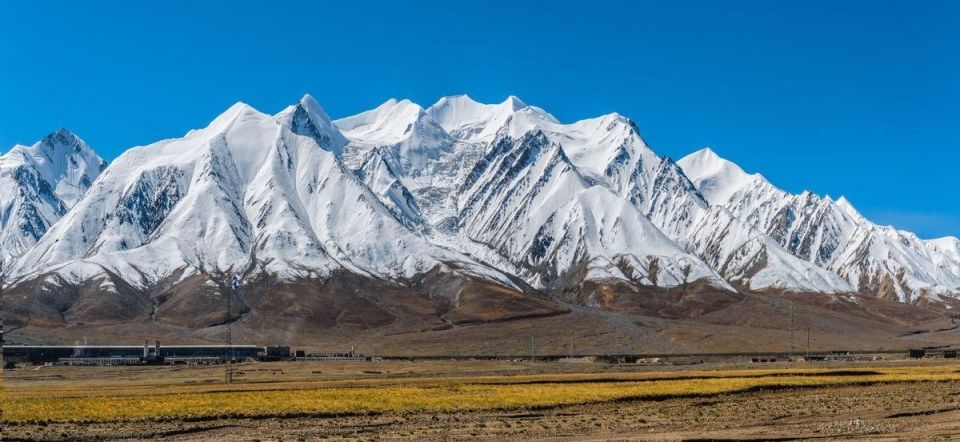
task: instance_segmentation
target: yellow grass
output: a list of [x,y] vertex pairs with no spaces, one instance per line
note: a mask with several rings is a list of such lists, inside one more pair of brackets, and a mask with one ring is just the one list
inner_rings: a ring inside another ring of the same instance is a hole
[[503,376],[394,380],[378,385],[359,384],[350,386],[327,382],[269,383],[209,386],[110,387],[80,388],[7,389],[0,403],[4,409],[3,420],[10,422],[39,421],[112,421],[177,418],[203,418],[300,414],[323,415],[395,412],[433,412],[531,408],[632,398],[657,398],[738,392],[755,388],[781,388],[815,386],[835,386],[862,383],[899,382],[960,381],[960,374],[951,366],[871,368],[876,374],[843,375],[842,371],[806,370],[750,370],[670,373]]

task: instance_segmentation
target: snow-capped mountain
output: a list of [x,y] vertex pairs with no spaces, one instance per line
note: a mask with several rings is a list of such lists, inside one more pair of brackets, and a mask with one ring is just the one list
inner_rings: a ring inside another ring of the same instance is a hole
[[[477,184],[477,173],[508,154],[493,147],[506,140],[523,140],[535,133],[557,147],[555,155],[580,182],[577,189],[532,195],[520,204],[529,204],[516,219],[549,231],[550,227],[531,222],[561,218],[545,198],[575,201],[574,195],[591,188],[593,197],[628,200],[635,214],[621,215],[619,219],[640,217],[687,255],[682,261],[698,262],[709,258],[727,279],[753,289],[777,288],[798,291],[847,292],[851,287],[838,277],[793,257],[770,240],[731,216],[728,220],[741,235],[711,235],[701,228],[710,206],[674,162],[655,154],[643,141],[633,122],[617,113],[564,125],[542,109],[527,105],[512,95],[500,104],[480,104],[463,95],[443,98],[426,110],[407,101],[390,100],[374,110],[336,121],[351,141],[344,150],[344,159],[380,195],[386,205],[408,213],[403,207],[422,207],[425,224],[423,228],[435,240],[519,274],[534,287],[553,287],[561,282],[559,275],[592,261],[595,270],[584,274],[593,277],[601,275],[635,283],[655,284],[636,270],[645,266],[622,258],[629,255],[649,263],[652,257],[639,250],[621,250],[587,251],[584,246],[591,243],[581,232],[573,236],[581,248],[556,262],[534,263],[527,254],[533,238],[516,230],[497,236],[502,243],[492,244],[478,225],[478,211],[465,196],[480,189],[486,192],[505,191],[518,183],[507,178],[493,184]],[[438,154],[430,159],[416,153],[414,159],[404,158],[410,151],[396,148],[426,131]],[[659,278],[656,285],[671,286],[684,278]],[[512,178],[521,173],[519,169],[498,172]],[[525,161],[536,159],[541,152],[533,148]],[[771,267],[761,272],[769,262],[783,266],[783,271]],[[535,175],[555,168],[543,168],[529,172]],[[612,215],[596,214],[602,219],[617,219]],[[437,135],[438,124],[449,136]],[[611,262],[623,262],[621,272]],[[493,172],[485,180],[499,179]],[[423,127],[435,128],[429,131],[414,130]],[[577,285],[568,278],[562,284]],[[539,178],[530,175],[523,183]],[[513,189],[511,199],[520,193]],[[781,259],[768,259],[767,253]],[[494,230],[505,226],[486,226]],[[378,134],[365,139],[366,133]],[[415,196],[411,204],[407,195]]]
[[18,145],[5,155],[0,156],[0,263],[10,265],[14,259],[24,254],[62,217],[75,205],[106,166],[105,162],[81,139],[67,129],[58,129],[30,147]]
[[[427,110],[407,101],[390,100],[373,110],[335,122],[351,141],[344,151],[346,162],[355,166],[360,177],[381,196],[387,206],[409,214],[407,207],[424,207],[428,213],[423,229],[435,240],[517,274],[534,287],[554,291],[576,287],[580,280],[613,278],[638,284],[671,287],[705,278],[724,288],[724,281],[699,259],[682,250],[647,220],[633,205],[582,177],[559,144],[540,146],[548,140],[539,128],[560,123],[541,109],[525,105],[513,96],[498,105],[483,105],[465,96],[442,98]],[[428,140],[433,156],[406,147],[413,140]],[[440,127],[446,124],[453,134]]]
[[374,278],[409,279],[439,268],[513,287],[506,276],[465,256],[433,244],[405,227],[354,174],[343,166],[337,156],[346,141],[314,98],[308,97],[272,117],[241,103],[233,106],[204,129],[192,131],[183,137],[129,150],[111,164],[81,202],[18,262],[17,275],[31,275],[53,270],[66,280],[91,278],[101,274],[115,274],[134,287],[146,289],[173,275],[183,278],[201,271],[252,273],[261,270],[285,279],[323,278],[340,269]]
[[960,294],[960,255],[956,251],[956,238],[927,241],[921,240],[911,233],[872,223],[865,218],[843,197],[835,200],[808,192],[794,195],[777,188],[760,174],[748,174],[735,164],[720,157],[707,147],[684,158],[679,163],[687,175],[712,205],[724,207],[736,217],[765,232],[796,256],[841,276],[857,291],[887,298],[912,301],[922,297]]
[[[633,121],[616,113],[565,124],[543,110],[511,97],[498,104],[481,104],[464,95],[442,98],[427,109],[408,100],[388,100],[371,111],[333,121],[310,95],[272,116],[239,102],[207,125],[182,136],[127,150],[108,167],[77,137],[61,130],[29,148],[18,146],[0,160],[0,240],[14,292],[47,290],[56,301],[47,316],[60,321],[66,308],[85,321],[128,309],[140,312],[125,319],[195,313],[211,306],[216,292],[223,292],[224,275],[241,274],[245,280],[334,289],[338,283],[360,288],[350,296],[374,296],[393,290],[391,301],[379,306],[387,319],[411,310],[449,322],[562,313],[561,301],[606,308],[613,289],[626,297],[704,289],[727,296],[736,291],[816,293],[864,293],[907,301],[958,294],[960,286],[960,242],[955,237],[924,241],[909,233],[869,223],[848,201],[809,194],[791,195],[705,150],[675,163],[647,146]],[[277,308],[258,297],[248,307]],[[201,317],[198,324],[218,324],[220,317]]]
[[773,289],[835,293],[850,291],[850,286],[837,276],[795,258],[759,231],[709,205],[674,161],[659,156],[645,144],[634,123],[617,113],[564,125],[537,108],[521,108],[508,118],[503,130],[515,138],[537,131],[559,146],[567,159],[589,186],[603,187],[635,207],[641,216],[645,217],[680,247],[706,261],[724,278],[753,290]]

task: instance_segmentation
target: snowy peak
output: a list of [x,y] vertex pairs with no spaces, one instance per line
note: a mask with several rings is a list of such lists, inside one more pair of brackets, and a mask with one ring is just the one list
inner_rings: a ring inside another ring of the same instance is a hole
[[68,207],[72,207],[99,174],[106,166],[105,161],[101,158],[79,137],[67,129],[62,128],[52,133],[47,135],[31,147],[27,148],[21,146],[14,150],[21,153],[26,161],[32,164],[45,180],[55,188],[57,194]]
[[420,105],[406,99],[398,101],[392,98],[375,108],[353,116],[340,119],[333,123],[352,141],[379,146],[391,146],[412,138],[416,141],[453,141],[434,119],[428,115]]
[[312,137],[321,147],[334,153],[340,155],[344,146],[348,143],[346,138],[335,125],[321,105],[310,94],[306,94],[296,105],[291,106],[277,114],[277,119],[289,127],[295,134]]
[[[334,123],[350,141],[352,147],[357,152],[350,152],[346,157],[361,156],[368,156],[367,150],[382,147],[391,148],[401,165],[404,172],[416,175],[428,162],[435,160],[448,151],[455,140],[420,106],[406,99],[402,100],[390,99],[376,108],[356,115],[338,120]],[[348,162],[355,164],[354,160],[348,158]]]
[[862,220],[865,218],[860,213],[851,203],[845,196],[842,196],[835,201],[836,206],[841,209],[844,213],[853,218],[858,220]]
[[53,156],[65,157],[73,154],[77,154],[87,156],[96,156],[92,149],[79,137],[76,134],[65,128],[61,128],[56,131],[43,137],[37,144],[37,148],[45,154]]
[[384,146],[401,142],[413,129],[413,124],[426,115],[423,108],[409,100],[398,101],[393,97],[375,108],[350,117],[343,118],[333,122],[348,138],[378,144]]
[[561,144],[578,167],[591,174],[602,175],[612,161],[616,161],[616,157],[626,155],[638,160],[640,156],[656,156],[644,143],[632,121],[617,113],[613,113],[594,118],[585,119],[569,124],[559,123],[550,115],[536,108],[528,106],[512,113],[505,119],[503,128],[509,136],[516,138],[530,131],[541,131],[554,142]]
[[489,142],[513,114],[523,110],[528,110],[551,122],[557,123],[555,118],[539,108],[528,105],[515,96],[510,96],[500,104],[483,104],[475,101],[466,94],[442,98],[425,111],[439,123],[442,128],[454,138],[466,142]]
[[698,178],[720,174],[737,175],[745,177],[750,176],[734,163],[721,157],[711,147],[705,147],[681,159],[678,163],[684,167],[685,171],[689,169],[688,176],[692,178]]
[[509,95],[505,101],[501,104],[512,109],[513,111],[517,111],[524,108],[529,106],[517,97],[513,95]]
[[[221,132],[229,129],[230,126],[240,119],[244,119],[252,117],[261,117],[263,114],[248,104],[243,102],[236,102],[212,120],[203,130],[209,132]],[[191,130],[191,133],[196,132]]]
[[734,194],[763,178],[760,174],[747,174],[736,164],[720,157],[711,148],[706,147],[681,159],[677,163],[688,177],[700,191],[710,204],[726,204]]
[[60,129],[42,138],[31,147],[17,145],[7,154],[0,157],[0,261],[8,261],[23,254],[80,200],[107,164],[80,138],[68,130]]
[[335,121],[335,125],[350,139],[384,146],[399,143],[412,134],[418,121],[424,119],[424,125],[440,126],[428,116],[422,107],[406,99],[399,101],[391,98],[379,106],[371,110]]

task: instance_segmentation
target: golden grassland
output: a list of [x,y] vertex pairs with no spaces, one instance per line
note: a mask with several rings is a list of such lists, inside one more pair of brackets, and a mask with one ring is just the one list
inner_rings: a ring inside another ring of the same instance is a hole
[[3,420],[9,423],[36,422],[100,422],[169,419],[214,419],[218,418],[299,415],[309,416],[419,412],[442,412],[539,408],[581,403],[635,399],[661,399],[686,396],[704,396],[760,389],[819,387],[901,382],[960,381],[960,374],[954,365],[909,367],[859,367],[855,369],[821,369],[729,370],[672,372],[556,374],[438,377],[407,379],[371,379],[352,381],[243,382],[234,384],[113,386],[109,385],[48,385],[19,388],[7,386],[2,393]]

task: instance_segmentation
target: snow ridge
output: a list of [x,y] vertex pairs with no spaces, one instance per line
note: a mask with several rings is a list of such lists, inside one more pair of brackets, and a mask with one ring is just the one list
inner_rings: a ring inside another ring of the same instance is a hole
[[953,238],[925,241],[908,232],[874,224],[862,216],[844,196],[837,200],[807,192],[794,195],[779,189],[759,174],[748,175],[738,166],[706,148],[684,158],[679,163],[687,175],[712,204],[723,207],[755,228],[765,232],[792,254],[840,276],[859,292],[909,302],[922,298],[960,295],[960,258]]

